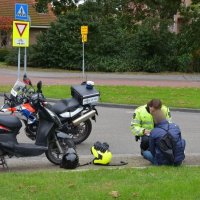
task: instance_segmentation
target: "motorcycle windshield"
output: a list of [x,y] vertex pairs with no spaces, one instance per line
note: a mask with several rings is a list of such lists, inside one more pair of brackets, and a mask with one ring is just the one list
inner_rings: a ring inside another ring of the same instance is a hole
[[17,80],[12,89],[11,90],[11,94],[15,97],[23,93],[23,92],[25,88],[25,84],[22,82],[18,80]]

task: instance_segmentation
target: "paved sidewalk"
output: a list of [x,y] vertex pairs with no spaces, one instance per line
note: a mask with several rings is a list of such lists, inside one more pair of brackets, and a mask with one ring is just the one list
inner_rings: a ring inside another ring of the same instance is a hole
[[[188,74],[179,74],[165,73],[161,74],[139,73],[92,73],[86,72],[85,74],[88,80],[94,81],[96,85],[122,85],[145,86],[155,86],[178,87],[200,87],[200,73]],[[53,71],[37,71],[37,69],[34,71],[27,71],[27,74],[30,78],[34,84],[41,80],[42,80],[44,85],[58,84],[69,85],[76,84],[80,84],[84,80],[82,72],[77,72]],[[9,69],[1,68],[0,80],[0,84],[13,84],[17,79],[17,68]],[[23,76],[23,68],[20,73],[21,77]]]
[[[61,170],[66,170],[64,169],[59,168],[61,167],[55,165],[51,163],[44,157],[38,156],[40,157],[20,158],[8,158],[7,161],[7,165],[8,163],[9,170],[5,169],[0,166],[0,172],[17,172],[34,171],[38,171],[57,170],[55,171]],[[122,161],[129,163],[127,165],[117,166],[108,166],[94,165],[92,164],[79,167],[78,166],[75,170],[101,169],[106,168],[142,168],[152,166],[149,161],[145,160],[142,156],[138,155],[135,155],[124,154],[120,155],[113,155],[112,162],[109,164],[118,164]],[[186,157],[184,161],[183,162],[183,166],[200,166],[200,156],[198,155],[186,155]],[[92,161],[93,157],[93,156],[89,155],[85,155],[84,157],[83,155],[79,157],[79,161],[81,165],[82,165],[91,161]]]

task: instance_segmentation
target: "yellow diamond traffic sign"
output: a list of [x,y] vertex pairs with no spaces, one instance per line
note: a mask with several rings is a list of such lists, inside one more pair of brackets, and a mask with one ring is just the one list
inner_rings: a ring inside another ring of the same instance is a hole
[[13,21],[13,46],[16,47],[28,47],[29,45],[29,22],[19,21]]

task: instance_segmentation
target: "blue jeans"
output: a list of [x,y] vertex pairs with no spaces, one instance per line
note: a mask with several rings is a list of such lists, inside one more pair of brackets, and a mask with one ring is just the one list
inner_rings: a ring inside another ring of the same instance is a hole
[[147,150],[143,152],[143,157],[149,161],[154,165],[158,165],[157,162],[156,158],[154,158],[151,152]]

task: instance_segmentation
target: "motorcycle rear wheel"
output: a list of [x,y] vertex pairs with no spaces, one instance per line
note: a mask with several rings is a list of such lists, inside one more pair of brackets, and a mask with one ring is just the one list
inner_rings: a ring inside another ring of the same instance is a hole
[[86,140],[89,136],[92,130],[92,124],[90,119],[89,119],[85,121],[80,123],[79,125],[75,127],[73,132],[72,137],[73,140],[76,145],[81,143]]
[[[45,153],[46,156],[48,160],[52,163],[56,165],[60,165],[63,155],[59,150],[56,144],[55,139],[51,139],[53,140],[50,140],[48,145],[48,149]],[[58,140],[64,154],[67,150],[69,149],[67,148],[75,148],[75,145],[72,139],[58,139]]]

